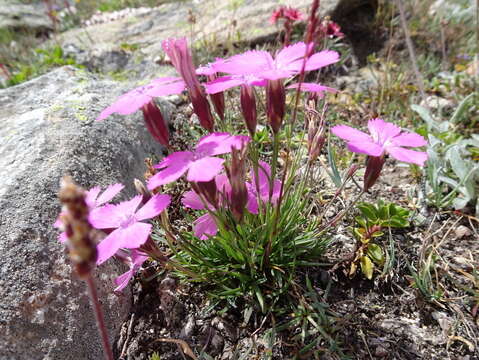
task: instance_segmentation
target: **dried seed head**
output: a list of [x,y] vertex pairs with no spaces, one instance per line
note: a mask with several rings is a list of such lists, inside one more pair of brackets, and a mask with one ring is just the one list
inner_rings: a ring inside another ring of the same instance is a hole
[[65,209],[64,213],[61,217],[61,221],[63,222],[68,240],[69,255],[71,260],[75,267],[76,271],[80,278],[87,278],[95,265],[97,258],[97,251],[96,246],[92,238],[92,228],[88,220],[89,209],[85,201],[85,192],[73,182],[70,177],[64,177],[61,182],[59,197]]

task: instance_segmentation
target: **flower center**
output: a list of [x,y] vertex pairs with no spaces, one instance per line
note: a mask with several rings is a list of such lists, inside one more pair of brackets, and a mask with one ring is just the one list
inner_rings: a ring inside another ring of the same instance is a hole
[[137,222],[136,218],[134,214],[124,214],[120,222],[120,226],[121,228],[125,228],[130,226]]

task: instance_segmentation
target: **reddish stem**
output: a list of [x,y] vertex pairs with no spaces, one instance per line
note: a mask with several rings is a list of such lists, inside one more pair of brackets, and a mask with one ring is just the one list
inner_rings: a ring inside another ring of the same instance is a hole
[[87,285],[88,291],[90,298],[91,304],[94,310],[97,327],[101,337],[105,358],[107,360],[114,360],[113,353],[110,344],[103,313],[99,300],[94,280],[91,274],[86,277],[85,281]]

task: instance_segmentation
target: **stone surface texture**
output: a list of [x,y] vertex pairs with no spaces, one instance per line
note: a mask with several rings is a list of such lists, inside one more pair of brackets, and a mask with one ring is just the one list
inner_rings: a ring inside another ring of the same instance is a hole
[[[87,188],[121,182],[127,185],[120,198],[125,199],[134,194],[132,182],[135,177],[141,178],[145,169],[143,159],[153,153],[161,154],[162,149],[146,131],[140,112],[127,117],[112,117],[101,122],[94,121],[100,111],[131,86],[122,89],[116,82],[98,80],[94,76],[72,67],[63,67],[26,83],[0,91],[0,168],[2,172],[0,179],[0,336],[0,360],[73,359],[102,359],[101,346],[84,284],[73,275],[62,244],[57,241],[58,232],[51,227],[61,208],[57,200],[60,178],[68,173],[81,185]],[[130,308],[130,294],[126,289],[122,297],[113,294],[113,279],[125,270],[124,264],[109,261],[96,270],[97,285],[112,340],[118,335],[119,328]]]
[[[203,46],[207,43],[227,45],[232,42],[254,42],[276,35],[280,28],[269,23],[269,19],[273,11],[281,5],[293,6],[300,9],[307,19],[309,7],[312,0],[285,0],[280,2],[276,0],[251,0],[233,1],[203,0],[199,1],[187,0],[160,5],[149,12],[133,12],[115,20],[89,26],[84,29],[74,29],[63,34],[60,38],[64,46],[72,46],[96,55],[121,50],[121,44],[134,44],[139,46],[139,51],[144,59],[152,61],[162,56],[161,41],[170,37],[178,37],[185,36],[190,40],[192,36],[198,46]],[[322,15],[332,14],[340,0],[322,0],[320,9]],[[195,24],[191,25],[188,21],[190,14],[195,18]]]
[[53,26],[52,20],[47,16],[47,9],[44,3],[38,3],[26,4],[3,0],[0,4],[0,29],[9,29],[13,30],[18,29],[28,29],[35,32],[42,32],[52,30]]

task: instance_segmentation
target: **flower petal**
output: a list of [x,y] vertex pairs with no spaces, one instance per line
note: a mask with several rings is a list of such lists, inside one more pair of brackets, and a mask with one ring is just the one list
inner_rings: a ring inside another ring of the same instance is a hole
[[273,66],[273,60],[270,54],[265,51],[252,50],[246,52],[242,54],[236,55],[231,57],[224,62],[215,66],[217,71],[235,75],[239,75],[254,74],[259,71],[263,71],[267,69],[271,69]]
[[162,169],[166,167],[180,163],[189,163],[194,157],[194,156],[193,152],[187,151],[179,151],[171,154],[166,157],[158,164],[154,165],[154,168],[158,169]]
[[95,206],[98,206],[110,201],[112,199],[125,187],[123,184],[119,183],[108,186],[102,194],[98,197],[96,197]]
[[348,149],[353,152],[358,153],[364,154],[377,157],[382,155],[384,151],[383,147],[371,141],[366,141],[368,142],[349,142],[348,145]]
[[213,217],[209,214],[205,214],[200,217],[194,221],[194,232],[195,236],[202,240],[207,240],[209,236],[213,236],[217,234],[218,229],[215,221]]
[[136,111],[151,100],[151,96],[144,93],[146,88],[144,85],[126,93],[121,96],[112,104],[101,112],[101,113],[97,120],[102,120],[114,113],[117,113],[122,115],[126,115],[134,113]]
[[427,145],[427,141],[421,135],[411,132],[404,132],[394,137],[391,141],[395,146],[399,146],[418,147]]
[[85,202],[87,203],[88,207],[93,208],[97,206],[96,203],[97,198],[101,190],[102,189],[98,186],[96,186],[86,191]]
[[399,127],[391,123],[387,122],[379,118],[376,118],[368,121],[368,128],[374,141],[382,145],[386,144],[386,142],[390,141],[393,137],[397,136],[401,131]]
[[116,211],[122,219],[123,219],[128,216],[135,214],[136,211],[141,203],[142,199],[142,195],[137,195],[131,199],[127,201],[122,202],[116,205],[115,204],[116,210]]
[[[333,92],[338,92],[338,90],[330,87],[325,86],[315,83],[301,83],[301,88],[300,90],[304,92],[309,92],[323,94],[325,91],[335,93]],[[288,86],[287,89],[296,89],[299,87],[299,83],[295,83]]]
[[416,164],[420,166],[424,166],[424,164],[428,157],[426,152],[416,151],[399,147],[391,146],[387,148],[387,152],[394,158],[400,161]]
[[196,192],[192,191],[188,191],[183,195],[182,202],[185,207],[187,207],[196,210],[201,210],[205,209],[205,206],[200,197]]
[[166,96],[171,95],[178,94],[182,93],[185,89],[185,85],[184,81],[179,78],[165,78],[168,79],[172,79],[174,80],[169,82],[167,81],[161,81],[161,78],[152,81],[151,83],[145,86],[145,94],[152,97]]
[[166,158],[159,164],[154,167],[167,167],[162,170],[149,179],[147,186],[149,190],[153,190],[158,187],[165,184],[175,181],[179,178],[187,171],[191,164],[194,156],[192,152],[178,152],[170,155]]
[[338,125],[331,128],[331,132],[335,135],[343,139],[344,140],[354,142],[370,142],[372,141],[371,137],[367,134],[354,128],[344,125]]
[[193,162],[192,162],[189,168],[187,179],[188,181],[201,182],[205,182],[210,181],[217,175],[221,172],[222,168],[222,164],[224,163],[224,159],[213,157],[205,157]]
[[133,278],[134,274],[137,269],[131,268],[128,271],[120,275],[116,278],[115,278],[114,282],[117,286],[114,290],[114,292],[120,292],[128,285],[129,281]]
[[258,214],[258,200],[256,196],[256,192],[254,189],[252,184],[247,182],[246,185],[247,185],[248,193],[248,200],[247,205],[246,207],[249,212],[253,214]]
[[249,142],[250,138],[247,136],[241,135],[237,135],[233,136],[228,133],[212,133],[200,139],[196,148],[195,154],[199,157],[210,156],[224,154],[230,152],[232,147],[234,147],[238,149]]
[[151,199],[136,212],[135,216],[138,221],[153,218],[159,215],[169,205],[171,201],[171,197],[169,195],[161,194],[156,194],[151,197]]
[[116,229],[100,242],[97,246],[98,255],[97,260],[97,265],[100,265],[111,257],[114,256],[117,251],[122,247],[121,240],[122,239],[121,235],[122,229]]
[[68,240],[68,238],[66,232],[61,232],[58,237],[58,241],[63,244],[64,243]]
[[306,71],[316,70],[322,67],[335,63],[339,61],[339,55],[336,51],[325,50],[314,54],[306,61],[305,70]]
[[152,225],[140,222],[137,222],[125,228],[118,228],[111,233],[102,241],[97,245],[98,255],[97,264],[100,265],[115,254],[120,248],[136,249],[145,243],[149,236],[152,228]]
[[120,227],[122,222],[128,216],[134,214],[142,199],[142,195],[138,195],[128,201],[125,201],[117,205],[109,204],[103,206],[92,210],[89,215],[89,221],[94,228],[101,229],[108,229]]
[[93,209],[89,214],[89,221],[92,226],[97,229],[110,229],[119,227],[121,223],[122,219],[122,213],[118,210],[116,205],[108,204],[101,207]]
[[287,70],[289,65],[299,59],[305,58],[306,50],[306,44],[303,42],[299,42],[294,44],[293,44],[284,48],[276,55],[275,60],[275,64],[277,69],[283,69]]
[[204,84],[206,91],[206,93],[211,94],[215,94],[221,92],[222,92],[233,87],[241,85],[245,82],[242,78],[238,77],[228,76],[224,76],[226,77],[221,77],[215,80],[208,82]]

